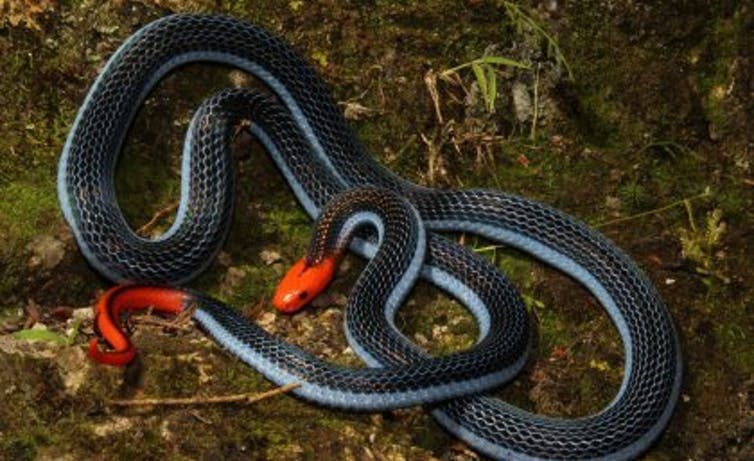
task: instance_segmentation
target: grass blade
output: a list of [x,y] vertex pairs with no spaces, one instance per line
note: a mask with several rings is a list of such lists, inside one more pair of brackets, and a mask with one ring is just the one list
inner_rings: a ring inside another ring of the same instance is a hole
[[495,108],[495,103],[497,96],[497,85],[496,72],[493,66],[487,66],[487,70],[488,90],[486,94],[486,100],[487,110],[489,113],[493,113]]

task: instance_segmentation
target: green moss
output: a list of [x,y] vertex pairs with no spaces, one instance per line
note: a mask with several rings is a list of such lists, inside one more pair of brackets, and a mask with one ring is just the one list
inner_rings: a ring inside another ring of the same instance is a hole
[[36,236],[49,230],[57,223],[56,219],[60,214],[56,197],[56,189],[52,178],[47,181],[28,182],[24,181],[17,181],[0,187],[0,212],[0,233],[3,237],[4,243],[4,249],[17,248],[28,243]]
[[[732,111],[729,102],[730,92],[734,84],[734,75],[738,51],[742,44],[741,40],[745,40],[745,8],[740,8],[730,17],[719,17],[711,24],[711,32],[699,46],[690,52],[689,60],[697,66],[697,71],[694,75],[698,84],[703,110],[709,125],[710,136],[715,140],[725,136],[730,128]],[[707,59],[699,62],[700,54],[704,54]]]
[[457,302],[444,296],[433,296],[432,290],[427,287],[422,287],[407,306],[399,310],[396,323],[400,330],[410,338],[422,337],[427,341],[421,345],[428,348],[428,352],[434,355],[445,355],[469,348],[474,343],[478,336],[478,328],[472,317],[464,307]]
[[652,201],[647,190],[643,185],[633,181],[620,185],[617,192],[620,198],[622,207],[629,213],[648,209],[648,205],[651,205]]
[[288,203],[288,207],[282,206],[272,203],[269,209],[262,217],[262,231],[264,236],[262,241],[271,243],[286,244],[284,248],[292,257],[297,258],[303,255],[305,249],[308,245],[312,229],[312,220],[298,206]]
[[170,357],[169,363],[161,366],[160,380],[155,381],[155,396],[180,397],[196,395],[200,387],[198,367],[188,359],[183,359],[179,357]]
[[754,350],[746,345],[751,343],[749,336],[752,332],[747,329],[745,322],[740,319],[718,323],[715,329],[715,334],[717,339],[720,343],[725,354],[735,369],[742,373],[754,373]]
[[740,223],[744,218],[750,204],[751,204],[751,200],[747,200],[747,198],[736,190],[726,188],[720,191],[714,198],[717,205],[722,211],[727,220],[732,221],[736,224]]
[[[0,298],[7,301],[12,298],[12,293],[18,290],[18,283],[26,269],[26,247],[36,236],[51,233],[59,224],[58,218],[60,214],[56,197],[54,183],[45,181],[15,181],[0,187],[0,238],[3,242],[0,252]],[[0,306],[5,304],[0,300]]]
[[539,349],[543,354],[547,355],[556,347],[562,347],[566,345],[573,344],[577,338],[574,331],[570,329],[562,317],[553,309],[541,309],[537,311],[538,321],[538,332]]
[[10,439],[0,446],[0,455],[6,459],[12,459],[22,461],[31,461],[36,459],[37,451],[37,444],[33,438],[22,437],[18,438]]

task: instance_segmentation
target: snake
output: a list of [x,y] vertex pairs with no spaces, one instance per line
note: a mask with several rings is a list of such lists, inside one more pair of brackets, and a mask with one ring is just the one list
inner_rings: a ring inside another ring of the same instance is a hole
[[[369,410],[427,403],[436,422],[479,452],[496,459],[632,459],[645,452],[667,427],[679,397],[683,373],[680,344],[672,318],[649,278],[622,250],[582,221],[543,203],[501,191],[482,189],[434,189],[413,184],[383,167],[357,139],[322,78],[290,45],[262,28],[224,15],[182,14],[163,17],[139,29],[120,46],[97,77],[80,108],[65,143],[58,167],[58,194],[62,211],[86,260],[105,277],[117,283],[184,284],[207,268],[226,236],[233,209],[233,167],[228,148],[232,121],[251,119],[248,129],[267,151],[306,213],[317,220],[331,202],[352,189],[380,190],[382,199],[404,210],[399,221],[410,228],[415,250],[401,250],[404,274],[397,274],[398,265],[383,269],[395,283],[386,293],[373,277],[363,278],[365,290],[381,291],[386,305],[366,315],[367,325],[346,317],[346,337],[369,367],[350,371],[332,368],[272,337],[219,301],[182,289],[180,297],[165,302],[177,310],[185,309],[186,299],[196,306],[194,317],[217,342],[279,384],[303,376],[305,383],[293,392],[309,400],[344,409]],[[621,339],[625,356],[623,378],[618,392],[601,411],[577,419],[534,414],[483,392],[512,378],[522,367],[531,342],[527,316],[515,287],[485,260],[438,233],[457,232],[473,234],[519,250],[564,273],[585,287],[606,311]],[[183,148],[180,203],[173,225],[153,241],[139,237],[129,227],[116,201],[114,174],[122,144],[138,108],[158,82],[171,71],[193,61],[233,66],[252,75],[269,90],[264,96],[253,90],[227,90],[205,102],[192,118]],[[393,317],[414,278],[426,279],[464,303],[479,324],[479,339],[472,348],[444,357],[430,357],[396,329]],[[338,218],[342,228],[356,227],[349,249],[370,259],[393,252],[385,222],[394,220],[372,203],[349,218]],[[354,383],[385,378],[371,396],[352,395]],[[440,364],[450,372],[448,381],[426,382],[420,374]],[[128,288],[114,288],[109,295],[129,297]],[[455,370],[475,368],[468,376]],[[289,362],[273,359],[284,356],[296,359]]]

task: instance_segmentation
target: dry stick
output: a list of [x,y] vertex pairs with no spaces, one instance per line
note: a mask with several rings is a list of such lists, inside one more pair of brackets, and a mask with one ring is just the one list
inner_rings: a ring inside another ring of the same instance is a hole
[[136,233],[140,235],[144,235],[152,229],[160,220],[164,218],[168,215],[176,211],[179,205],[179,202],[174,202],[174,203],[160,210],[156,213],[153,216],[149,221],[138,229]]
[[41,316],[39,306],[32,298],[28,298],[26,309],[27,317],[24,322],[23,329],[29,329],[33,327],[39,321]]
[[143,324],[157,326],[176,331],[181,331],[187,333],[193,331],[193,326],[189,324],[198,306],[191,304],[179,313],[171,320],[164,320],[152,314],[153,306],[149,306],[146,315],[142,316],[130,316],[128,321],[138,324]]
[[705,190],[704,192],[698,195],[682,199],[661,207],[629,216],[614,219],[591,225],[595,228],[600,228],[637,219],[643,217],[660,213],[675,207],[682,205],[688,206],[687,204],[694,200],[705,198],[711,196],[711,192],[709,190]]
[[424,78],[424,82],[429,92],[434,105],[435,113],[438,123],[441,127],[444,125],[443,117],[440,106],[439,95],[437,89],[437,75],[431,70],[425,74]]
[[193,405],[227,403],[233,403],[252,404],[272,397],[277,395],[286,393],[301,386],[302,382],[294,382],[265,392],[254,394],[236,394],[224,396],[181,398],[166,398],[162,399],[158,398],[125,400],[105,400],[108,405],[124,407],[151,406],[157,405],[168,406]]
[[435,181],[436,172],[439,172],[440,168],[440,151],[441,147],[436,144],[435,141],[437,137],[436,135],[431,139],[426,136],[422,133],[419,134],[422,140],[428,148],[428,182],[433,185]]
[[150,316],[140,316],[136,317],[131,317],[131,321],[136,324],[150,325],[162,327],[167,329],[185,332],[191,332],[193,329],[193,327],[189,325],[185,325],[181,321],[177,322],[174,320],[164,320]]
[[539,76],[540,66],[538,63],[535,75],[534,94],[533,110],[531,130],[530,135],[530,140],[535,142],[536,136],[536,128],[538,120],[538,102],[539,97],[538,93],[539,81]]

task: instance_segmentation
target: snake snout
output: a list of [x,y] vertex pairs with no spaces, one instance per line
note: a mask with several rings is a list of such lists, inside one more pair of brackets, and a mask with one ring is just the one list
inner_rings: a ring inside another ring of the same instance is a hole
[[272,300],[273,305],[282,313],[291,314],[296,312],[308,304],[328,286],[334,276],[336,267],[336,257],[326,258],[315,264],[309,264],[305,258],[301,258],[286,274],[278,286]]

